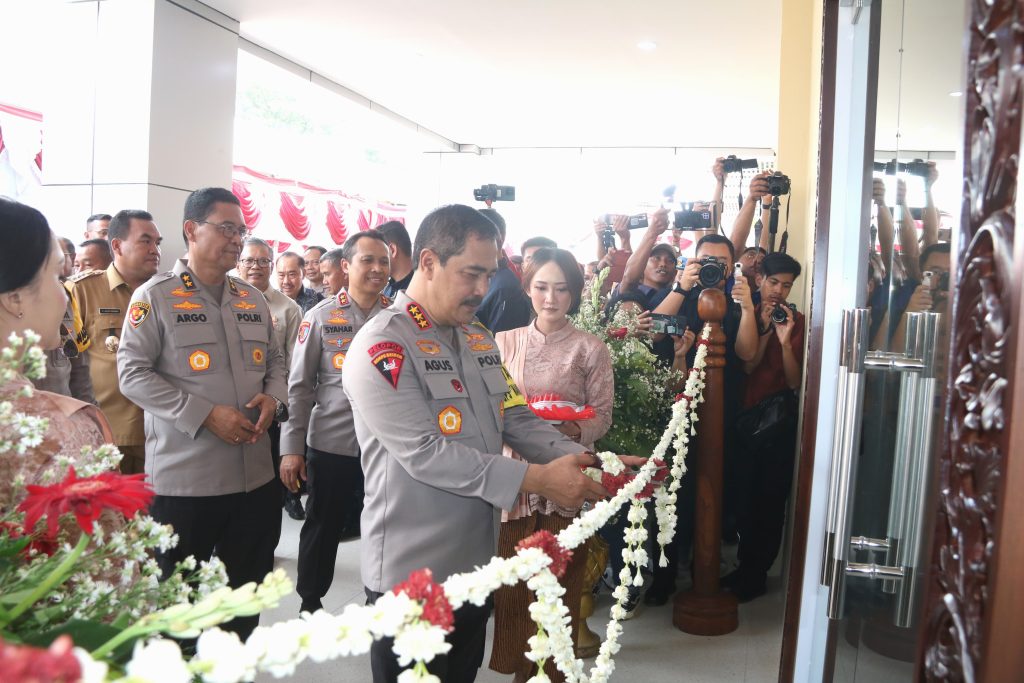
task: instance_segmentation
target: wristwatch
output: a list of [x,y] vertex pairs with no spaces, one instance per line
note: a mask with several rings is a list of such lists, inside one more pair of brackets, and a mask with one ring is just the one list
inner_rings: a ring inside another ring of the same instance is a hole
[[685,296],[687,292],[683,290],[679,282],[675,281],[670,291],[670,292],[679,294]]
[[274,416],[274,420],[277,422],[286,422],[289,418],[288,405],[273,395],[270,395],[276,403],[276,408]]

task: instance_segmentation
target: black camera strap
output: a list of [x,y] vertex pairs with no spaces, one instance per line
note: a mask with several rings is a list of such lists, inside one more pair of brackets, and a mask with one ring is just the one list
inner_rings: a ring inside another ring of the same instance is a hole
[[787,253],[788,237],[788,227],[790,216],[790,205],[791,207],[792,192],[787,197],[787,205],[785,227],[780,242],[780,247],[779,251],[782,253]]

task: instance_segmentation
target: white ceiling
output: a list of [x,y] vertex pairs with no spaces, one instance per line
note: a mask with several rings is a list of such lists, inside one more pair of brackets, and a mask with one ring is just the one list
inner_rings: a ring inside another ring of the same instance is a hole
[[[372,3],[349,0],[202,0],[240,23],[242,36],[319,73],[456,142],[484,147],[554,146],[775,147],[777,133],[781,0],[602,0],[521,0],[514,2],[376,0]],[[655,41],[658,49],[646,53],[636,46],[642,40]]]

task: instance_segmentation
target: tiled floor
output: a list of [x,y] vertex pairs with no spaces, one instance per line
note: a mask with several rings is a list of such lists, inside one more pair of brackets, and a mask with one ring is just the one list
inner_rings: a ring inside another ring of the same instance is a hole
[[[767,595],[740,607],[740,625],[737,631],[726,636],[704,637],[686,635],[671,625],[671,604],[657,608],[643,607],[635,618],[625,623],[621,650],[616,658],[616,669],[611,680],[633,683],[734,682],[769,683],[776,680],[781,646],[781,630],[784,602],[778,579],[771,579]],[[363,603],[364,595],[359,576],[359,541],[340,545],[333,586],[324,601],[324,608],[336,613],[350,602]],[[305,683],[356,683],[370,680],[368,657],[362,656],[319,664],[305,663],[290,680]],[[277,550],[277,564],[287,570],[294,580],[297,560],[298,535],[302,524],[285,517],[281,541]],[[292,593],[277,609],[264,614],[261,622],[265,624],[298,616],[299,597]],[[606,592],[598,599],[598,611],[589,621],[592,630],[601,634],[611,600]],[[478,683],[508,683],[512,678],[491,671],[484,667],[477,678]],[[276,680],[265,674],[257,680],[266,683]]]

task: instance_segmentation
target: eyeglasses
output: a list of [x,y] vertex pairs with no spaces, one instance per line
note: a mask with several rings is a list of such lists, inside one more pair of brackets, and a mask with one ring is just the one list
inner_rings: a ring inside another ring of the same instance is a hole
[[218,228],[223,236],[230,239],[237,235],[239,237],[243,239],[250,233],[248,226],[237,226],[229,222],[221,223],[214,223],[207,221],[197,221],[197,224],[207,224]]
[[239,259],[239,264],[248,268],[251,268],[257,265],[263,268],[269,267],[271,263],[271,259],[267,258],[261,258],[257,259],[249,258]]

